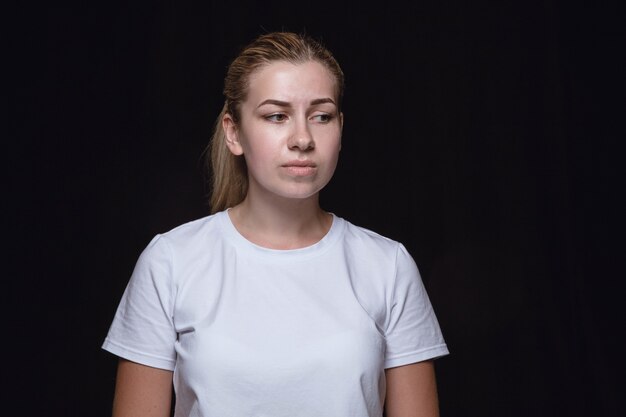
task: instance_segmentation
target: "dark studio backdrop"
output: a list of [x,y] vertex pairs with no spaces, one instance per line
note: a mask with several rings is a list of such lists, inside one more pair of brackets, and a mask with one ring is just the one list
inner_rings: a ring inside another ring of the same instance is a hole
[[623,346],[621,241],[623,180],[619,147],[624,139],[624,5],[555,1],[510,2],[415,2],[410,5],[269,4],[116,2],[86,2],[82,5],[24,6],[9,16],[9,76],[7,176],[9,183],[5,201],[10,285],[6,300],[9,400],[20,407],[17,415],[76,416],[109,416],[117,359],[99,349],[138,255],[154,235],[208,213],[202,155],[222,103],[221,88],[226,66],[244,44],[262,32],[281,29],[306,32],[323,41],[335,54],[346,73],[345,124],[339,169],[322,196],[323,208],[405,244],[417,262],[452,354],[436,362],[442,416],[616,416],[624,407],[621,361]]

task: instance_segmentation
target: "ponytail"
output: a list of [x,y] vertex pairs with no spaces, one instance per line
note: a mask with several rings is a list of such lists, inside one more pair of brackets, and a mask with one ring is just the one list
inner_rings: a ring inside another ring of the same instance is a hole
[[215,123],[214,132],[210,142],[210,150],[208,158],[210,158],[210,165],[212,169],[211,181],[212,185],[210,204],[211,213],[215,213],[237,205],[245,198],[247,192],[248,186],[247,170],[243,156],[237,156],[231,153],[226,144],[225,137],[225,133],[222,126],[222,121],[224,116],[228,111],[226,103]]

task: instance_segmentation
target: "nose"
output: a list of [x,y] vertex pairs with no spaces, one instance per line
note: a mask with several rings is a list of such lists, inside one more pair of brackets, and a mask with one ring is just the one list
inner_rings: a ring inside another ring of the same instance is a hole
[[315,148],[315,143],[308,124],[306,119],[304,120],[299,120],[295,123],[295,127],[289,140],[288,147],[292,150],[309,151]]

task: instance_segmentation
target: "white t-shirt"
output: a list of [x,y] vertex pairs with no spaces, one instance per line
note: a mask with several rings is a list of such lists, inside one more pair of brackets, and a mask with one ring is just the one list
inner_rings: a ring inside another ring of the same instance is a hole
[[385,393],[384,369],[435,358],[449,353],[414,261],[401,244],[334,216],[332,226],[324,238],[312,246],[293,250],[272,250],[255,245],[239,234],[225,211],[183,225],[154,238],[140,256],[102,348],[124,358],[150,366],[174,371],[177,417],[292,417],[296,416],[335,417],[378,417],[382,415]]

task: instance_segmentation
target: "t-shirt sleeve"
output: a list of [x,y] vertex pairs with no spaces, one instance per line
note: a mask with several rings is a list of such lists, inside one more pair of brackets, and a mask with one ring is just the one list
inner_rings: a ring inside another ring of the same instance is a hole
[[169,370],[174,370],[176,356],[175,343],[177,336],[173,321],[174,289],[171,272],[172,268],[171,254],[167,243],[162,236],[157,235],[144,250],[140,256],[125,290],[102,348],[120,357],[149,366]]
[[396,272],[394,288],[391,293],[386,330],[385,334],[387,345],[385,361],[385,368],[390,368],[444,356],[449,353],[434,311],[415,262],[403,245],[399,244],[396,261]]

